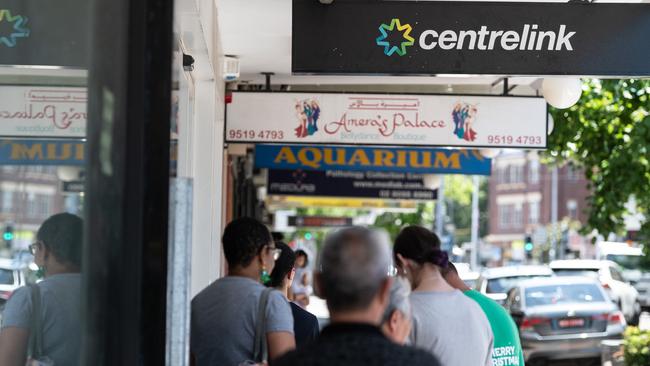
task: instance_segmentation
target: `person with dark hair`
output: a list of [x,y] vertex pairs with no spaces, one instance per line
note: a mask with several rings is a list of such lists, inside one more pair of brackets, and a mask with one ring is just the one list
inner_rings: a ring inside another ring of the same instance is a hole
[[368,365],[379,366],[396,366],[400,365],[419,366],[435,366],[439,365],[434,356],[424,351],[391,342],[379,328],[388,300],[392,280],[389,276],[391,265],[390,250],[387,243],[373,231],[359,227],[343,229],[328,236],[320,253],[314,276],[314,281],[317,292],[325,298],[330,314],[331,324],[324,328],[315,342],[309,343],[278,359],[273,366],[326,366]]
[[[288,299],[288,291],[295,278],[296,271],[295,267],[296,259],[296,255],[290,247],[286,243],[280,242],[276,242],[276,247],[280,249],[281,253],[278,259],[271,274],[271,279],[267,286],[275,288],[285,295]],[[290,301],[290,304],[294,320],[294,333],[297,347],[312,341],[318,336],[319,330],[318,320],[315,316],[294,303]]]
[[492,356],[493,336],[488,319],[477,304],[447,283],[440,272],[449,265],[447,255],[440,247],[440,241],[436,234],[427,229],[417,226],[408,226],[401,231],[396,238],[394,248],[394,258],[400,275],[407,278],[411,284],[413,291],[410,297],[412,310],[413,323],[409,343],[431,352],[438,357],[443,365],[458,366],[470,365],[477,366],[492,366]]
[[304,250],[300,249],[295,252],[296,258],[296,267],[295,279],[292,283],[290,294],[290,298],[297,304],[304,308],[306,308],[309,304],[309,298],[313,291],[311,284],[311,278],[307,267],[309,263],[308,255]]
[[294,348],[293,318],[288,301],[280,292],[273,290],[265,291],[265,284],[271,280],[269,273],[273,271],[275,263],[280,254],[280,249],[276,248],[269,231],[261,222],[252,218],[238,218],[226,226],[222,239],[224,254],[228,263],[228,275],[216,281],[197,294],[192,301],[190,348],[195,365],[200,366],[212,365],[235,366],[244,363],[259,363],[268,360],[262,355],[256,354],[256,334],[267,343],[268,359],[272,360]]
[[453,287],[461,291],[468,297],[476,302],[484,312],[488,319],[494,336],[494,345],[492,355],[493,361],[495,365],[524,365],[524,357],[517,326],[512,318],[508,313],[503,306],[477,291],[470,289],[462,280],[459,276],[456,268],[453,263],[449,263],[448,267],[443,270],[443,275],[446,281]]
[[[52,216],[43,222],[36,235],[36,241],[28,247],[34,256],[34,260],[44,278],[40,283],[18,288],[6,304],[3,316],[0,334],[0,366],[24,366],[28,358],[44,365],[80,365],[79,352],[81,341],[81,327],[79,314],[81,310],[81,279],[80,275],[83,234],[83,220],[77,216],[65,212]],[[33,346],[35,339],[39,339],[40,350]]]

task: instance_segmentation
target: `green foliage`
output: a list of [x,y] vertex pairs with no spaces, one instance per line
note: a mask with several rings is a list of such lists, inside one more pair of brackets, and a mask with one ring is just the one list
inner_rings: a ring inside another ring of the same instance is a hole
[[626,366],[645,366],[650,365],[650,331],[642,331],[636,327],[628,327],[624,334],[624,358]]
[[[588,221],[583,229],[583,233],[595,230],[604,235],[611,233],[622,234],[624,229],[624,218],[627,212],[625,205],[631,197],[635,198],[639,210],[647,216],[650,203],[650,80],[592,80],[584,81],[582,99],[574,106],[565,110],[550,109],[555,122],[555,128],[549,139],[549,149],[545,156],[550,163],[570,162],[583,167],[592,192],[588,214]],[[645,222],[641,230],[642,237],[650,237],[650,223]]]
[[430,203],[419,203],[415,212],[396,212],[388,211],[378,216],[377,217],[373,226],[376,227],[385,229],[390,236],[393,241],[402,228],[409,225],[418,225],[430,228],[433,226],[434,210],[434,205]]

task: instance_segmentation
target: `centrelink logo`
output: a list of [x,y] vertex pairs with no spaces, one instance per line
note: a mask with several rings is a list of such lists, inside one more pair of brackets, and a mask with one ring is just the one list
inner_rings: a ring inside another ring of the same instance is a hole
[[26,27],[27,18],[21,15],[12,15],[11,11],[7,9],[0,9],[0,23],[4,22],[8,22],[12,24],[12,29],[9,34],[6,35],[0,34],[0,44],[4,44],[5,46],[10,48],[15,47],[19,38],[24,38],[29,37],[30,33],[30,29]]
[[[537,24],[524,24],[521,31],[509,30],[491,30],[486,26],[481,26],[479,30],[445,30],[441,32],[434,30],[426,30],[419,34],[418,45],[422,50],[432,50],[436,48],[443,50],[496,50],[512,51],[516,50],[527,51],[540,51],[544,50],[551,51],[574,51],[570,39],[577,33],[573,31],[567,32],[567,26],[563,24],[559,26],[558,31],[542,31]],[[413,30],[410,24],[402,24],[401,19],[393,18],[389,25],[383,24],[379,25],[380,36],[376,38],[376,44],[384,48],[384,54],[388,56],[396,54],[403,57],[407,51],[406,47],[414,45],[415,39],[410,35]],[[398,45],[391,45],[388,41],[388,32],[400,32],[404,40]]]

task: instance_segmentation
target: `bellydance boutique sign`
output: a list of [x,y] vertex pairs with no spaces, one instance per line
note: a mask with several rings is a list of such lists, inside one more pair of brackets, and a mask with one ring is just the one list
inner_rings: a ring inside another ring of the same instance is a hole
[[226,142],[267,142],[278,143],[425,146],[496,147],[545,148],[547,143],[547,106],[542,98],[530,97],[476,96],[464,95],[362,94],[233,92],[233,102],[227,106],[226,125]]

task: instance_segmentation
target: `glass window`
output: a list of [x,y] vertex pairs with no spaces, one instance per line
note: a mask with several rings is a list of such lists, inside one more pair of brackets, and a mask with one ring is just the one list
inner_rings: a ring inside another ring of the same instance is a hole
[[10,269],[0,268],[0,285],[13,285],[15,281],[14,278],[14,271]]
[[523,213],[522,206],[523,205],[519,204],[517,205],[513,205],[513,218],[512,222],[513,226],[518,228],[522,226],[523,222]]
[[561,276],[572,276],[587,277],[597,279],[599,278],[599,269],[556,269],[554,271],[556,275]]
[[516,286],[522,281],[529,279],[544,277],[549,277],[547,276],[536,275],[534,276],[517,276],[505,277],[490,279],[488,281],[486,292],[489,293],[507,293],[511,289]]
[[538,184],[540,180],[540,165],[539,160],[531,160],[529,166],[529,183],[534,184]]
[[567,206],[567,213],[568,217],[575,219],[578,217],[578,204],[576,200],[568,200],[566,204]]
[[564,284],[562,285],[556,285],[532,287],[525,289],[525,303],[527,307],[549,305],[563,303],[583,303],[604,302],[605,299],[599,287],[594,284]]
[[619,271],[615,268],[610,267],[610,272],[613,279],[617,281],[625,282],[624,278],[623,277]]
[[522,183],[523,181],[523,166],[521,165],[512,165],[514,166],[510,166],[510,183]]
[[537,224],[539,223],[540,211],[540,206],[539,202],[529,202],[528,206],[529,206],[528,224]]
[[8,189],[2,192],[2,212],[5,213],[10,213],[13,211],[13,207],[14,191]]
[[499,226],[502,228],[507,228],[511,226],[512,222],[512,206],[510,205],[500,205],[498,206],[499,214]]

